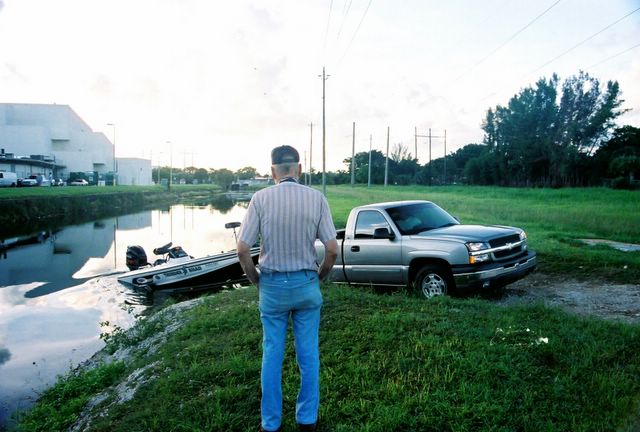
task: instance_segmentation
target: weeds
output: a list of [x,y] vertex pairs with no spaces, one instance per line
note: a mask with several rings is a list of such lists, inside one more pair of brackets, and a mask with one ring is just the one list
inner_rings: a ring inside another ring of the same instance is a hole
[[[323,288],[325,299],[321,329],[322,431],[466,431],[615,430],[631,424],[640,401],[640,327],[580,318],[541,305],[530,307],[504,307],[473,299],[437,298],[430,302],[402,294],[380,295],[365,290],[328,285]],[[261,329],[255,301],[257,294],[253,287],[210,297],[189,312],[189,319],[156,352],[127,366],[128,373],[144,365],[153,365],[147,373],[155,378],[142,386],[128,403],[111,406],[95,418],[89,430],[100,431],[173,430],[254,430],[259,420]],[[296,430],[294,414],[299,379],[290,336],[288,343],[283,375],[285,430]]]
[[42,394],[37,404],[28,412],[18,416],[20,431],[41,431],[45,432],[67,430],[77,419],[85,405],[93,395],[115,383],[122,377],[126,366],[121,362],[117,362],[100,366],[77,375],[71,373],[65,377],[61,377],[57,383]]

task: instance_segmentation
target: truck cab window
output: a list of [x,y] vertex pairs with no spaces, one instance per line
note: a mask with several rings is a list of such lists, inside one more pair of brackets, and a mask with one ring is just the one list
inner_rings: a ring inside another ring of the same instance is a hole
[[391,231],[388,223],[382,214],[377,211],[361,211],[357,217],[355,232],[355,238],[360,239],[373,238],[373,235],[376,228],[386,228]]

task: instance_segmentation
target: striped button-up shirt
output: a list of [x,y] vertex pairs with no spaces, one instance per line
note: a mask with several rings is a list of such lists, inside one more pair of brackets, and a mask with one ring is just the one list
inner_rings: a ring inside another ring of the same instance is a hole
[[326,199],[319,191],[292,181],[287,181],[258,191],[253,195],[240,229],[239,240],[249,245],[253,245],[260,234],[261,240],[261,248],[259,262],[260,268],[281,272],[305,270],[318,270],[317,257],[314,244],[317,238],[324,243],[336,237],[336,232]]

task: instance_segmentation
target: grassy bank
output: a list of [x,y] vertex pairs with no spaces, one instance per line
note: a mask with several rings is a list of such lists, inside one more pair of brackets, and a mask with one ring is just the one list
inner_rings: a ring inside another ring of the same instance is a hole
[[50,229],[60,226],[90,221],[104,217],[118,215],[140,210],[153,206],[168,204],[205,201],[220,193],[220,188],[210,185],[177,185],[169,191],[165,187],[153,186],[127,186],[105,187],[90,186],[84,187],[51,187],[5,188],[0,189],[0,235],[30,234],[38,230]]
[[344,226],[350,209],[356,205],[382,201],[417,199],[427,199],[435,202],[465,223],[498,224],[517,226],[527,230],[531,247],[538,252],[541,270],[547,273],[565,274],[580,278],[598,278],[636,284],[640,279],[640,252],[622,252],[606,246],[588,246],[578,239],[593,238],[640,244],[640,191],[623,191],[600,188],[568,189],[533,189],[482,187],[439,187],[397,186],[385,187],[342,186],[329,188],[327,193],[336,225]]
[[[530,307],[505,307],[474,299],[439,298],[429,302],[404,294],[378,295],[359,289],[325,285],[325,307],[321,335],[323,400],[321,410],[324,431],[640,431],[640,327],[576,317],[541,305]],[[22,418],[21,431],[66,430],[89,405],[94,415],[86,431],[210,430],[255,431],[259,417],[260,328],[254,287],[210,296],[201,305],[177,318],[141,321],[130,333],[111,336],[110,349],[148,343],[131,358],[102,365],[64,379],[45,393],[35,408]],[[430,199],[467,223],[507,224],[526,228],[532,248],[539,253],[541,271],[581,278],[595,278],[637,284],[640,279],[640,254],[584,245],[579,238],[599,238],[640,244],[640,193],[599,189],[517,189],[482,187],[359,187],[341,186],[328,188],[328,197],[337,226],[344,226],[349,210],[356,205],[387,200]],[[284,380],[286,430],[295,430],[293,415],[298,380],[290,340]],[[149,345],[147,338],[169,327],[178,328],[166,341]],[[137,388],[132,400],[125,400],[115,389]],[[101,398],[88,402],[104,389],[108,389]]]
[[63,197],[82,196],[105,195],[136,193],[175,193],[180,194],[184,193],[197,194],[200,192],[215,191],[220,191],[220,187],[213,185],[206,185],[173,185],[170,190],[165,186],[158,186],[154,185],[144,186],[87,186],[41,187],[7,188],[0,188],[0,201],[7,199],[36,198],[39,197]]
[[[458,186],[442,187],[409,186],[369,187],[360,185],[354,186],[330,186],[327,193],[336,225],[343,228],[352,206],[381,201],[415,199],[426,199],[434,201],[465,223],[500,224],[523,227],[529,235],[531,247],[539,253],[540,269],[548,273],[569,275],[579,278],[600,278],[626,283],[636,283],[640,278],[640,252],[622,252],[606,246],[589,246],[579,241],[585,237],[640,244],[640,192],[594,188],[572,189],[536,189]],[[78,219],[85,221],[144,208],[149,205],[161,203],[205,203],[221,190],[209,185],[175,185],[171,191],[155,186],[79,187],[47,188],[0,188],[0,234],[4,231],[14,233],[19,226],[27,230]]]
[[[355,289],[328,285],[323,288],[325,299],[321,333],[322,375],[321,431],[635,431],[640,398],[640,327],[579,318],[542,306],[505,308],[474,299],[439,298],[429,302],[402,294],[381,295]],[[108,393],[92,408],[93,418],[84,431],[253,431],[259,422],[260,325],[256,307],[257,291],[253,288],[213,295],[181,317],[187,320],[162,344],[138,352],[131,361],[104,366],[63,382],[46,392],[37,406],[22,419],[21,431],[64,430],[75,421],[85,402],[96,393],[126,377],[137,376],[128,386],[140,385],[131,400],[117,404],[117,395]],[[298,378],[290,339],[284,369],[284,395],[285,431],[295,431],[294,414]],[[146,321],[136,331],[152,333],[177,322],[175,317],[164,322]],[[138,343],[133,333],[116,340],[125,345]]]

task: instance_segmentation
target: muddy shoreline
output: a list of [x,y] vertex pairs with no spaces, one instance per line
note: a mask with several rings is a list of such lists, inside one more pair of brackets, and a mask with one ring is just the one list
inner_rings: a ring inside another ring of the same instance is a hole
[[595,316],[600,318],[634,324],[640,324],[640,284],[618,284],[605,281],[591,280],[583,281],[568,277],[545,275],[547,274],[536,272],[527,277],[506,287],[502,294],[492,299],[495,303],[504,305],[529,304],[541,302],[548,306],[557,307],[574,314],[585,316]]

